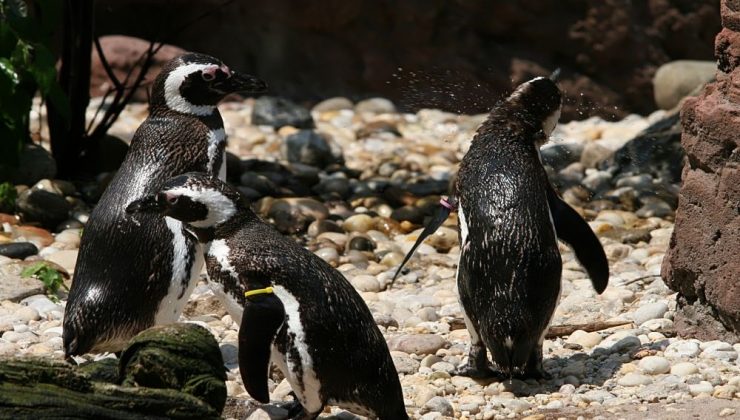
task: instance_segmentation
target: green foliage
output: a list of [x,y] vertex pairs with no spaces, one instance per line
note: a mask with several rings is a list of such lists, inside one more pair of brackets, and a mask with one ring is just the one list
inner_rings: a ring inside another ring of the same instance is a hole
[[[51,35],[59,21],[62,2],[55,0],[0,0],[0,140],[0,179],[7,179],[18,164],[19,155],[24,143],[28,141],[29,117],[33,97],[38,90],[44,98],[52,102],[60,108],[63,114],[68,114],[68,105],[64,94],[56,79],[55,59],[49,47]],[[30,13],[29,5],[33,6],[34,13]]]
[[17,196],[17,192],[15,188],[11,183],[6,182],[4,183],[0,183],[0,212],[7,213],[11,213],[14,209]]
[[68,291],[67,287],[64,283],[64,277],[60,272],[49,266],[46,262],[41,261],[22,270],[21,277],[27,278],[28,277],[35,277],[43,283],[48,292],[50,299],[54,301],[58,301],[56,294],[61,287]]

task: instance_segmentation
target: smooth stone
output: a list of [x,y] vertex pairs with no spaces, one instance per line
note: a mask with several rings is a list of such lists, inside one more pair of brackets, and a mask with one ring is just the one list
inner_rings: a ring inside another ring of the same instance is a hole
[[19,196],[16,202],[16,206],[22,215],[24,220],[38,222],[47,227],[52,228],[68,218],[71,205],[62,195],[42,189],[38,189],[34,187],[22,192]]
[[37,254],[39,250],[33,243],[27,242],[10,242],[12,243],[0,244],[0,255],[15,259],[24,259],[29,256]]
[[344,97],[332,97],[324,100],[318,103],[312,108],[312,112],[316,112],[320,113],[333,111],[348,110],[353,110],[354,104],[350,100]]
[[602,339],[601,335],[596,332],[586,332],[581,330],[577,330],[570,335],[566,341],[567,342],[577,344],[585,348],[591,348],[601,343]]
[[609,399],[615,398],[615,395],[607,391],[603,390],[590,390],[581,395],[581,397],[584,401],[591,402],[596,402],[601,403]]
[[309,110],[285,98],[269,96],[262,96],[255,101],[252,111],[251,123],[254,125],[266,125],[278,128],[285,126],[290,126],[298,128],[312,128],[314,123]]
[[223,359],[225,365],[229,365],[238,364],[238,360],[239,354],[237,346],[234,344],[229,343],[225,343],[220,345],[220,349]]
[[390,353],[394,364],[398,373],[407,374],[413,374],[417,372],[420,366],[420,363],[409,356],[407,353],[398,351],[391,351]]
[[714,388],[710,382],[702,381],[696,384],[689,384],[689,391],[692,396],[696,396],[702,394],[706,394],[711,395]]
[[69,273],[73,272],[76,264],[78,253],[77,248],[72,250],[64,250],[58,251],[52,254],[47,256],[45,259],[58,265],[63,268]]
[[81,229],[66,229],[58,233],[55,237],[55,242],[59,242],[64,243],[74,248],[78,248],[80,244],[81,236]]
[[700,352],[699,346],[696,342],[688,341],[678,341],[668,345],[664,352],[664,356],[667,358],[688,358],[697,356]]
[[63,307],[51,301],[47,296],[43,295],[35,295],[37,296],[32,296],[26,299],[22,302],[25,303],[31,308],[37,310],[40,316],[43,317],[50,313],[54,311],[61,311]]
[[650,377],[642,374],[634,373],[628,373],[617,381],[619,385],[627,387],[631,387],[650,384],[654,381]]
[[325,261],[331,264],[337,264],[339,260],[339,255],[336,249],[331,247],[325,247],[327,248],[322,248],[316,251],[315,250],[315,254]]
[[668,306],[665,302],[661,301],[659,302],[654,302],[641,305],[632,315],[633,320],[636,325],[641,325],[647,321],[653,319],[662,318],[668,310]]
[[670,372],[672,375],[676,375],[682,377],[688,376],[699,372],[698,367],[694,363],[686,362],[681,362],[683,363],[678,363],[672,366]]
[[388,346],[390,350],[396,351],[400,351],[411,354],[423,355],[436,353],[440,349],[444,347],[447,343],[443,337],[433,334],[407,334],[393,337],[388,340]]
[[647,356],[640,360],[638,365],[641,370],[645,373],[651,375],[656,375],[670,372],[671,367],[669,361],[663,357],[657,356]]
[[363,274],[353,277],[350,282],[358,291],[365,292],[379,292],[381,289],[380,284],[375,276],[367,275]]
[[348,217],[344,222],[342,226],[345,231],[350,232],[358,232],[363,233],[374,228],[374,222],[373,218],[365,214],[358,214]]
[[367,237],[358,235],[351,238],[348,245],[349,250],[366,251],[373,251],[376,247],[375,243],[371,239]]
[[435,396],[430,399],[425,403],[424,407],[428,410],[440,413],[445,416],[454,416],[454,410],[450,402],[446,398],[439,396]]
[[359,102],[355,105],[355,111],[359,113],[374,113],[378,114],[383,113],[395,113],[396,109],[395,105],[390,100],[383,98],[377,97],[363,100]]
[[337,160],[332,153],[331,147],[325,138],[320,134],[312,130],[301,130],[286,137],[285,142],[284,154],[286,159],[292,163],[298,163],[323,168]]
[[701,358],[723,360],[728,361],[732,361],[738,358],[738,354],[736,350],[730,344],[723,342],[716,342],[705,348],[700,355]]
[[20,274],[24,266],[17,264],[5,264],[0,266],[0,300],[1,302],[6,300],[16,302],[29,296],[36,295],[44,292],[45,288],[41,281],[33,277],[21,277]]
[[285,198],[275,200],[270,204],[266,215],[273,220],[276,228],[283,233],[288,233],[292,234],[304,231],[310,223],[316,220],[325,220],[329,215],[328,210],[324,204],[316,200],[309,198]]

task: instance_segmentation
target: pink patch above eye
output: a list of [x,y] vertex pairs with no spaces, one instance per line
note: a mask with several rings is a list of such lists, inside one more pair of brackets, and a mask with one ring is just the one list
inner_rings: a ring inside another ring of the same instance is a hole
[[216,76],[217,71],[220,70],[218,66],[213,65],[205,68],[202,71],[202,77],[206,80],[213,80]]
[[221,65],[220,68],[221,71],[226,74],[227,78],[231,77],[232,74],[228,66],[224,65]]

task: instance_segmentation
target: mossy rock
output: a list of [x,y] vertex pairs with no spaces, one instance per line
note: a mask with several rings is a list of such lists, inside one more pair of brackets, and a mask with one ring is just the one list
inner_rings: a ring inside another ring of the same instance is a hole
[[194,324],[177,324],[149,329],[136,336],[123,353],[120,362],[114,359],[105,359],[80,366],[75,366],[49,359],[23,358],[0,360],[0,418],[25,419],[91,419],[217,419],[224,408],[226,396],[226,375],[220,351],[214,338],[207,330]]
[[226,372],[219,347],[213,335],[204,328],[193,323],[184,323],[152,327],[132,339],[121,355],[120,366],[120,384],[124,386],[177,389],[201,399],[221,412],[226,402]]

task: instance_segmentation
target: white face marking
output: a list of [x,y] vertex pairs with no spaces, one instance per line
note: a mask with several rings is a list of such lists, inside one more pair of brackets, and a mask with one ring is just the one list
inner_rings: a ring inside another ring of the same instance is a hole
[[[187,260],[189,255],[187,242],[182,230],[182,223],[175,219],[169,217],[165,217],[165,221],[169,230],[172,232],[173,236],[172,249],[173,247],[172,275],[168,292],[164,299],[160,303],[155,318],[155,324],[159,325],[176,322],[183,310],[196,283],[195,279],[197,278],[201,270],[203,263],[203,255],[201,251],[200,246],[196,244],[193,263],[190,272],[187,271]],[[188,279],[187,287],[184,294],[182,288],[183,279]]]
[[187,188],[179,187],[164,192],[188,197],[193,201],[201,203],[207,206],[208,212],[206,219],[197,221],[189,222],[190,225],[200,228],[212,227],[226,221],[236,213],[236,207],[232,200],[219,192],[211,189],[201,190],[195,190]]
[[[288,290],[281,286],[273,285],[274,294],[282,301],[286,315],[286,320],[288,331],[294,335],[293,344],[299,355],[301,361],[292,361],[288,355],[283,355],[285,362],[284,366],[288,370],[283,372],[305,409],[311,413],[319,411],[323,406],[320,395],[321,385],[313,368],[313,362],[305,340],[305,332],[301,323],[299,302]],[[303,381],[304,389],[300,388],[294,368],[297,362],[300,362],[303,372]]]
[[219,148],[226,142],[226,136],[224,128],[219,128],[221,129],[214,130],[209,133],[208,140],[208,147],[207,151],[209,164],[209,169],[212,174],[218,171],[218,178],[225,181],[226,171],[225,173],[226,168],[225,163],[226,163],[225,150],[221,152],[221,166],[218,168],[215,167],[215,163],[218,157]]
[[199,71],[204,71],[209,72],[214,68],[218,69],[218,66],[214,64],[188,64],[176,68],[168,75],[164,85],[164,92],[166,104],[170,109],[187,114],[202,116],[211,115],[214,111],[216,106],[208,105],[195,105],[186,100],[180,93],[180,87],[187,76],[192,73]]
[[543,121],[543,131],[546,137],[550,135],[556,126],[558,122],[561,113],[561,109],[559,108],[549,116]]

